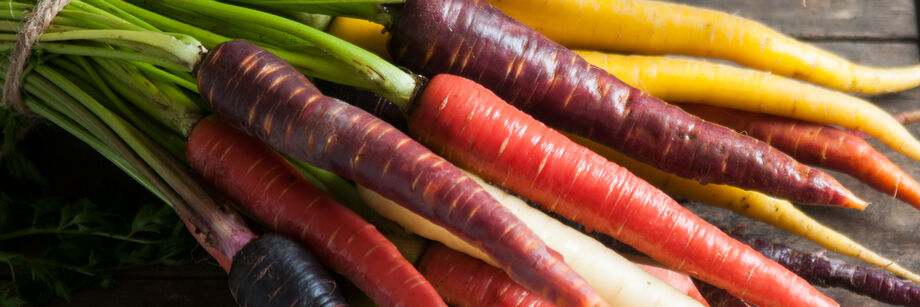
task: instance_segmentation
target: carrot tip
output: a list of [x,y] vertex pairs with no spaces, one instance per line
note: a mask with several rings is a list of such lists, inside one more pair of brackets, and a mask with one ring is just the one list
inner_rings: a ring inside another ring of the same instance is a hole
[[851,196],[850,198],[846,199],[842,206],[845,208],[858,209],[856,210],[864,211],[865,209],[870,203],[867,202],[855,196]]

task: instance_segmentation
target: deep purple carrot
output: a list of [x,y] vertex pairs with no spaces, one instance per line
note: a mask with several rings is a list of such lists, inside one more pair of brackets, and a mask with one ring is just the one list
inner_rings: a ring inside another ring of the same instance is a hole
[[762,142],[699,119],[625,84],[602,69],[591,65],[571,51],[507,16],[481,0],[408,0],[398,13],[398,17],[391,29],[390,54],[398,63],[427,76],[443,73],[456,74],[473,80],[489,88],[505,100],[552,127],[589,138],[663,170],[704,183],[715,182],[756,190],[805,204],[828,204],[862,209],[865,203],[843,187],[829,175],[804,165]]
[[229,275],[230,292],[240,306],[307,306],[326,307],[347,306],[340,289],[333,278],[312,254],[295,241],[281,235],[270,233],[250,241],[235,257]]
[[876,300],[891,304],[910,306],[920,306],[920,289],[917,285],[881,271],[861,266],[850,265],[840,260],[827,258],[819,254],[809,254],[801,252],[784,245],[741,235],[731,230],[730,235],[740,241],[746,243],[765,256],[777,262],[813,284],[819,286],[844,288],[856,293],[868,296]]
[[278,57],[253,45],[240,41],[234,41],[219,45],[210,51],[197,69],[198,86],[204,100],[229,123],[271,145],[281,152],[359,183],[433,221],[482,249],[519,283],[558,304],[575,306],[606,305],[602,298],[579,276],[575,273],[529,229],[478,185],[453,165],[383,121],[342,101],[322,95],[302,74]]

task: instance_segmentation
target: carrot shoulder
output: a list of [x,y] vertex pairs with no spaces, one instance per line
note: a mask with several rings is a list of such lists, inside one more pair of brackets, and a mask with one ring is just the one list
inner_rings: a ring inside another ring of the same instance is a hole
[[837,90],[873,94],[905,90],[920,85],[920,65],[886,68],[871,67],[857,64],[810,44],[798,41],[758,22],[725,12],[661,1],[631,0],[487,0],[507,14],[534,28],[550,38],[570,48],[601,50],[616,52],[654,54],[681,54],[730,60],[746,66],[804,80]]
[[287,155],[335,173],[368,187],[442,226],[488,252],[514,280],[558,304],[582,306],[589,305],[606,305],[600,297],[528,228],[458,169],[448,162],[378,118],[338,100],[324,96],[299,72],[279,58],[241,40],[222,44],[210,51],[198,70],[199,89],[205,101],[230,124],[262,140]]
[[205,178],[224,191],[252,215],[277,231],[298,239],[313,250],[322,261],[350,280],[376,302],[382,305],[431,306],[443,305],[443,301],[434,289],[381,233],[357,215],[306,181],[301,174],[265,144],[223,123],[214,117],[208,117],[197,124],[188,139],[186,154],[189,164]]
[[620,150],[629,155],[667,171],[705,183],[711,182],[731,184],[808,204],[831,204],[853,208],[863,208],[865,203],[823,172],[806,166],[762,142],[699,119],[658,99],[629,86],[603,70],[589,64],[570,50],[549,40],[480,0],[409,0],[401,10],[398,20],[391,30],[390,53],[397,62],[423,74],[451,73],[469,78],[492,89],[499,96],[556,129],[579,134]]
[[439,75],[431,80],[410,120],[410,132],[449,159],[509,189],[591,229],[611,235],[667,265],[690,274],[762,306],[832,306],[836,304],[799,277],[733,239],[679,205],[662,192],[618,166],[582,147],[504,102],[486,89],[468,80],[448,75]]

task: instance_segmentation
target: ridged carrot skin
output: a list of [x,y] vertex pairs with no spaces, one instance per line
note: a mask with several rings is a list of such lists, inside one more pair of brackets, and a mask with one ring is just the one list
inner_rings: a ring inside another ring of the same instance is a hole
[[229,126],[212,116],[200,121],[189,136],[185,154],[189,164],[205,178],[232,198],[249,213],[276,231],[297,239],[311,249],[323,262],[352,282],[379,305],[390,306],[438,306],[444,304],[437,292],[406,259],[402,257],[397,248],[370,224],[311,184],[281,156],[259,141]]
[[278,57],[253,45],[240,41],[223,43],[209,52],[198,68],[198,87],[205,101],[230,124],[262,140],[285,154],[330,171],[370,188],[449,230],[486,251],[516,281],[559,305],[574,306],[606,306],[603,300],[581,277],[576,274],[528,228],[479,186],[453,165],[381,120],[344,102],[323,95],[299,72]]
[[609,234],[647,254],[664,264],[728,290],[761,306],[833,306],[838,305],[797,276],[742,244],[688,211],[662,192],[620,167],[574,142],[504,102],[486,89],[466,79],[448,75],[438,75],[430,81],[410,119],[410,132],[420,140],[457,164],[542,205],[546,208],[583,225],[588,229]]
[[306,306],[329,307],[348,306],[340,290],[333,278],[311,253],[292,239],[276,234],[269,233],[252,240],[235,256],[228,278],[232,295],[240,306]]
[[430,76],[440,73],[450,73],[466,77],[486,86],[510,103],[557,129],[588,137],[669,172],[705,183],[723,183],[760,191],[806,204],[829,204],[852,208],[862,208],[867,205],[825,173],[801,164],[764,143],[689,115],[680,109],[629,86],[605,71],[589,64],[570,50],[549,40],[480,0],[409,0],[399,12],[399,18],[391,30],[390,53],[396,62],[422,74]]
[[920,209],[920,184],[884,155],[876,150],[862,138],[834,127],[773,116],[702,105],[689,104],[680,106],[689,112],[709,121],[720,124],[755,137],[792,156],[803,163],[820,166],[848,173],[878,190],[893,196],[915,207]]
[[419,262],[419,269],[451,306],[464,306],[475,307],[484,306],[507,307],[528,307],[553,306],[553,304],[514,282],[502,271],[480,260],[451,249],[439,243],[434,243],[425,252]]
[[900,91],[920,85],[920,65],[901,67],[881,68],[859,65],[815,46],[795,40],[758,22],[726,12],[661,1],[627,0],[487,0],[507,14],[539,31],[551,39],[571,48],[642,54],[677,54],[726,59],[754,68],[804,80],[838,90],[872,94]]

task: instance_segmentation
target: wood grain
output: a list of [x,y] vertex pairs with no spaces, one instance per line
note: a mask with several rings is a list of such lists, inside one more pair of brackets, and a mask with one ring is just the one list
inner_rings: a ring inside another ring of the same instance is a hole
[[913,0],[805,0],[806,6],[802,7],[802,0],[781,0],[769,1],[747,0],[674,0],[673,2],[716,9],[760,21],[791,36],[807,39],[843,39],[866,40],[917,39],[917,30]]

